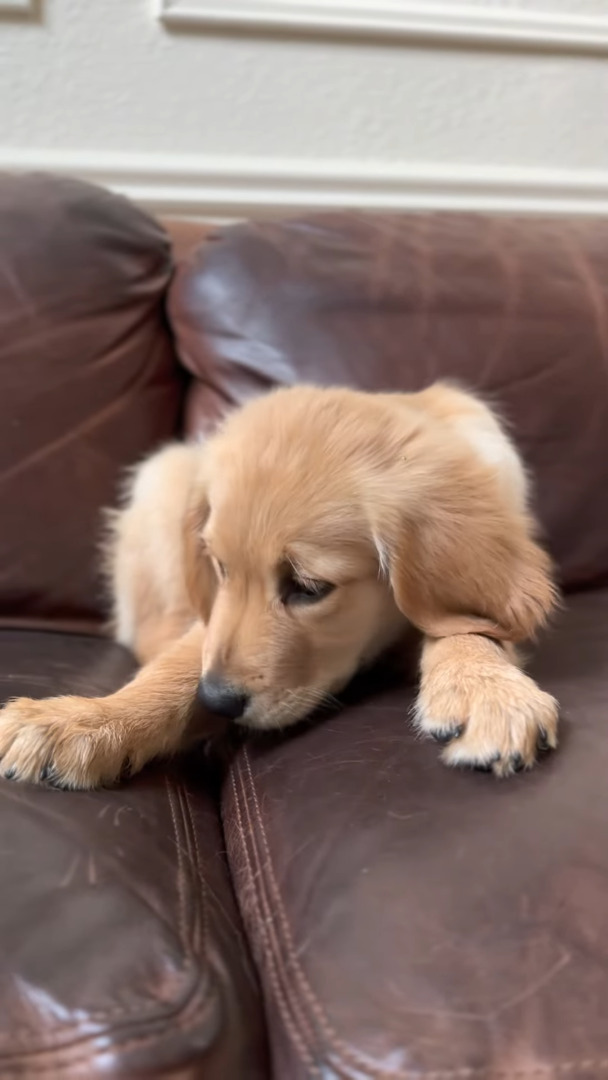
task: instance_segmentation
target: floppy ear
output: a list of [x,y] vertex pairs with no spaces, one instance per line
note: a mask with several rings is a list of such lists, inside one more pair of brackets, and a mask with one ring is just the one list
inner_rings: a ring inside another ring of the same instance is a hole
[[446,637],[454,634],[477,633],[515,642],[531,638],[547,619],[556,603],[557,591],[552,580],[550,559],[533,539],[533,521],[507,505],[494,484],[479,474],[468,476],[448,468],[444,477],[429,484],[423,499],[408,499],[409,507],[394,507],[374,532],[380,541],[397,607],[417,627],[431,637]]
[[183,561],[187,594],[193,607],[205,623],[209,620],[217,586],[217,580],[211,561],[207,555],[202,537],[202,531],[209,513],[209,507],[204,489],[194,484],[184,517],[182,530],[183,546]]

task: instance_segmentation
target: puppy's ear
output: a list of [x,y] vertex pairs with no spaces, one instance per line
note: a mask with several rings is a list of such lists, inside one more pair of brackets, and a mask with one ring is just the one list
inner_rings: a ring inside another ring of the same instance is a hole
[[187,594],[193,607],[205,623],[209,620],[217,586],[217,580],[211,561],[207,555],[202,537],[202,532],[209,513],[209,506],[204,489],[195,486],[191,492],[183,522],[183,561]]
[[557,601],[549,557],[533,540],[532,519],[508,506],[497,490],[482,474],[468,475],[447,469],[445,476],[427,486],[423,498],[405,497],[406,506],[392,507],[384,524],[376,527],[375,534],[397,604],[402,613],[418,628],[433,638],[465,633],[477,633],[515,642],[533,638],[549,616]]

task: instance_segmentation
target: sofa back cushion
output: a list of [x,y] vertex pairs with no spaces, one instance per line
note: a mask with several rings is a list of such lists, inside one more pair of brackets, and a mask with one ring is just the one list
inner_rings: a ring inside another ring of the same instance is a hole
[[504,415],[536,482],[536,505],[547,539],[567,587],[590,585],[608,579],[608,222],[524,219],[456,214],[384,216],[341,214],[228,228],[181,265],[172,287],[170,307],[182,361],[197,377],[186,408],[189,431],[207,431],[228,409],[274,386],[302,381],[398,391],[418,390],[437,379],[454,379],[484,394]]
[[115,502],[120,471],[176,431],[182,384],[164,317],[163,302],[171,271],[169,244],[161,227],[123,199],[78,181],[35,175],[17,177],[1,175],[0,184],[0,622],[92,626],[101,618],[103,600],[96,570],[101,506]]

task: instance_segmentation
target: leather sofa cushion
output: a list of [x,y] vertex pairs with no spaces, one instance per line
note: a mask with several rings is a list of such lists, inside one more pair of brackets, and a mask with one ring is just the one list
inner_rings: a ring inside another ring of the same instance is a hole
[[531,773],[502,782],[489,775],[446,770],[434,744],[417,740],[407,720],[413,694],[389,688],[294,737],[267,741],[240,754],[226,788],[224,814],[230,864],[264,986],[277,1077],[357,1080],[361,1077],[393,1080],[513,1077],[524,1080],[567,1075],[575,1080],[604,1076],[608,1052],[608,852],[605,790],[608,771],[607,685],[608,681],[608,591],[573,596],[560,624],[541,647],[531,671],[563,705],[562,747]]
[[608,581],[608,269],[608,221],[522,219],[458,214],[383,216],[348,214],[231,227],[182,263],[171,290],[170,307],[182,361],[198,377],[190,392],[187,421],[190,431],[208,430],[229,408],[272,387],[301,381],[351,385],[370,390],[416,390],[439,378],[456,379],[481,392],[503,411],[536,481],[538,510],[565,585],[572,587]]
[[100,507],[116,501],[119,474],[160,441],[170,438],[176,429],[182,384],[164,317],[164,295],[171,272],[170,244],[160,226],[124,199],[78,181],[39,175],[18,176],[0,175],[0,477],[0,622],[11,624],[87,626],[99,620],[104,602],[97,574],[97,546],[101,533]]
[[[181,1080],[260,1080],[267,1076],[265,1038],[259,995],[228,876],[218,812],[207,777],[194,757],[189,765],[152,768],[115,790],[73,793],[0,781],[0,1076],[5,1080],[35,1078],[170,1077]],[[23,694],[44,696],[71,691],[83,694],[109,694],[131,674],[132,662],[125,650],[95,637],[0,630],[0,700]]]

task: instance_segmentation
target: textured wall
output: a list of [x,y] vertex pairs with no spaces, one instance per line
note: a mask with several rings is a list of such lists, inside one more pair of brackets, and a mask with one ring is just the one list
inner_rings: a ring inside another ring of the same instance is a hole
[[[205,158],[240,156],[274,166],[292,158],[317,171],[326,162],[373,168],[478,168],[589,170],[608,176],[608,56],[602,55],[419,45],[281,36],[169,31],[155,17],[150,0],[41,0],[41,22],[0,19],[0,150],[4,164],[49,150],[69,153],[152,154],[169,162],[175,154]],[[539,11],[579,11],[608,16],[608,0],[534,0]]]

